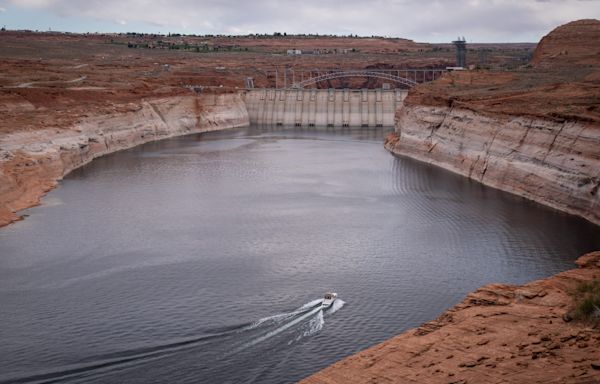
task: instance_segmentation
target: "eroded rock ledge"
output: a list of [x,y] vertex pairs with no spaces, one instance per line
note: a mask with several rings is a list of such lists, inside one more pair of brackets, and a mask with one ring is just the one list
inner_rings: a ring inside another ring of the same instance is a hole
[[16,211],[36,205],[45,193],[56,186],[58,181],[72,170],[83,165],[100,156],[113,152],[133,147],[146,142],[187,134],[244,126],[249,124],[248,114],[244,103],[238,93],[228,94],[209,94],[155,98],[120,106],[107,115],[92,115],[69,127],[31,131],[20,131],[2,136],[0,140],[0,227],[20,219]]
[[468,295],[464,301],[444,313],[437,319],[343,360],[302,381],[306,384],[330,383],[600,383],[600,331],[574,321],[565,321],[562,317],[572,309],[573,301],[570,295],[580,283],[600,279],[600,252],[593,252],[578,259],[579,268],[560,273],[552,277],[519,286],[493,284],[485,286]]
[[446,106],[408,105],[398,112],[396,133],[389,136],[386,142],[386,148],[396,154],[408,156],[429,163],[437,165],[490,186],[516,194],[563,211],[583,217],[596,224],[600,224],[600,158],[597,153],[600,142],[600,126],[592,122],[572,121],[554,121],[546,119],[479,112],[456,105]]
[[597,105],[600,88],[599,44],[600,20],[579,20],[558,27],[545,36],[537,47],[531,64],[521,70],[509,72],[477,70],[452,72],[435,81],[412,88],[404,102],[405,106],[397,112],[396,134],[389,137],[385,146],[392,152],[437,165],[493,187],[513,193],[569,213],[583,217],[596,224],[600,224],[600,110]]

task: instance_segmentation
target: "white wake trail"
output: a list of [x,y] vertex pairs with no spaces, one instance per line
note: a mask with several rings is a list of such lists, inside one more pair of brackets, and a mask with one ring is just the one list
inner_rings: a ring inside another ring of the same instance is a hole
[[343,300],[339,299],[338,299],[334,301],[331,307],[327,312],[327,314],[332,314],[336,312],[340,309],[346,304]]
[[318,313],[318,312],[322,312],[322,308],[319,306],[302,315],[291,321],[273,330],[268,332],[261,336],[246,343],[234,351],[233,353],[237,353],[242,351],[266,340],[281,333],[282,332],[290,328],[304,320]]
[[305,304],[297,309],[291,312],[278,314],[262,318],[256,321],[247,327],[242,330],[248,330],[257,328],[261,326],[262,324],[270,322],[276,323],[280,323],[288,319],[305,312],[310,308],[314,307],[321,303],[322,303],[323,299],[317,299]]
[[333,314],[343,307],[345,303],[342,299],[335,300],[331,307],[324,310],[322,306],[323,299],[316,299],[305,304],[291,312],[278,314],[262,318],[247,326],[237,332],[251,331],[264,326],[269,327],[275,326],[277,327],[243,344],[229,353],[233,354],[238,353],[265,341],[299,324],[308,319],[311,319],[299,329],[300,333],[293,339],[288,342],[288,344],[298,341],[304,337],[315,335],[322,330],[325,322],[324,316]]

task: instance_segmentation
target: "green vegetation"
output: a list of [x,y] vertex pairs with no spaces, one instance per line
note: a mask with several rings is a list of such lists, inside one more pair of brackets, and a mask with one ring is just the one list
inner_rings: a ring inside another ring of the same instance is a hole
[[590,282],[581,283],[573,294],[576,306],[573,313],[573,319],[592,322],[595,326],[600,326],[600,279],[597,279]]

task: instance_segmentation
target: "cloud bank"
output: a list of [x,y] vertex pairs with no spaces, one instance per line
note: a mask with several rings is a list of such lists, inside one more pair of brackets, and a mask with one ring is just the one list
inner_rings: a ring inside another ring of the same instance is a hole
[[[0,9],[6,8],[5,16],[13,10],[34,12],[37,18],[46,14],[62,20],[93,20],[96,27],[99,22],[104,31],[123,30],[122,26],[136,26],[138,32],[171,32],[203,34],[237,34],[282,32],[298,33],[378,35],[409,38],[419,41],[444,42],[459,36],[466,36],[468,41],[482,42],[521,41],[535,41],[555,27],[566,22],[583,18],[600,18],[600,0],[442,0],[434,1],[412,0],[306,0],[302,1],[282,0],[128,0],[0,0]],[[59,25],[52,25],[52,29],[65,30]]]

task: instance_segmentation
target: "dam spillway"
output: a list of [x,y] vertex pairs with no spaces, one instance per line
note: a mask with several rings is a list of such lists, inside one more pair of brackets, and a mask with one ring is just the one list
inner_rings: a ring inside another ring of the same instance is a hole
[[402,103],[407,94],[407,90],[401,90],[365,89],[361,90],[341,89],[255,89],[246,91],[244,97],[251,124],[262,125],[309,126],[350,127],[362,127],[393,126],[395,113]]

